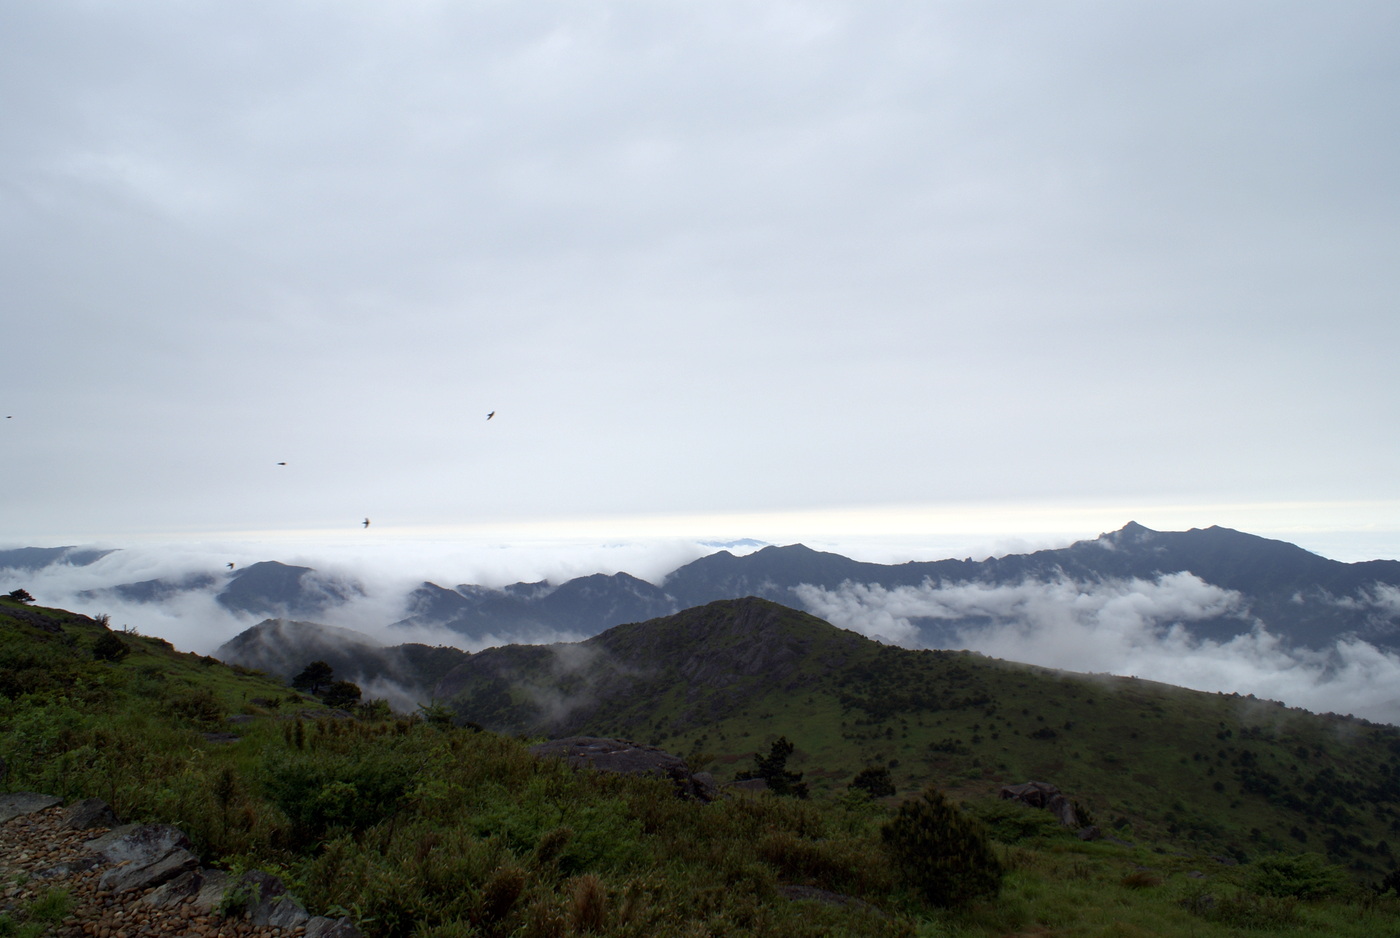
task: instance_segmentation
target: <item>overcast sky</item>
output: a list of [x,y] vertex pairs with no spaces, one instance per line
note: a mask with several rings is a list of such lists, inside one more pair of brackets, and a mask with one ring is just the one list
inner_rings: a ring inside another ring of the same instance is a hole
[[3,546],[297,532],[366,537],[461,531],[632,530],[784,540],[791,530],[919,533],[924,527],[1091,536],[1132,519],[1163,529],[1220,523],[1266,534],[1313,531],[1381,546],[1352,553],[1400,557],[1400,401],[1400,5],[1384,2],[529,2],[43,2],[0,5],[0,540]]

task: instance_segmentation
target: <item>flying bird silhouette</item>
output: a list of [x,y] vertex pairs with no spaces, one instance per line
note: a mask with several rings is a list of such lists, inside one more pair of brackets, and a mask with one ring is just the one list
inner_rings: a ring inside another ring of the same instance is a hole
[[288,464],[284,461],[282,462],[278,462],[277,465],[281,466],[285,466]]
[[365,518],[362,523],[363,527],[367,528],[371,524],[370,519]]
[[231,562],[227,563],[227,568],[231,570],[235,568],[235,563]]
[[488,414],[486,418],[488,421],[494,417],[496,412],[494,410],[489,413]]

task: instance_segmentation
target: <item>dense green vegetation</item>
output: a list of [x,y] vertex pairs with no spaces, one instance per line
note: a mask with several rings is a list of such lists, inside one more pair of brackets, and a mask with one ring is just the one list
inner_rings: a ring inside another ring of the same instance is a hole
[[[706,804],[678,799],[668,782],[599,774],[533,758],[521,739],[367,706],[346,720],[278,681],[175,650],[160,640],[108,629],[99,621],[0,599],[0,750],[8,789],[105,798],[127,820],[164,820],[184,828],[206,861],[234,869],[260,868],[280,875],[313,912],[351,914],[371,936],[563,935],[996,936],[1019,933],[1096,936],[1253,934],[1367,936],[1396,931],[1400,902],[1319,853],[1243,844],[1244,860],[1143,828],[1114,841],[1081,842],[1045,812],[989,798],[983,771],[972,779],[971,760],[1020,760],[1011,771],[1037,768],[1016,748],[999,755],[971,735],[1015,737],[995,715],[1018,705],[1016,698],[934,709],[899,709],[888,716],[948,737],[951,749],[891,770],[902,795],[871,799],[867,786],[883,787],[888,761],[856,763],[842,779],[810,755],[844,735],[902,729],[902,723],[866,724],[836,703],[831,727],[806,717],[800,692],[787,712],[765,716],[795,747],[775,746],[777,731],[754,745],[720,739],[741,729],[748,701],[713,727],[695,727],[686,741],[737,754],[727,776],[749,765],[780,778],[808,752],[804,781],[821,780],[805,799],[764,793]],[[1294,757],[1314,781],[1329,766],[1340,780],[1366,779],[1388,755],[1389,730],[1348,721],[1291,722],[1286,712],[1268,724],[1232,724],[1217,748],[1257,756],[1225,762],[1233,773],[1279,774],[1271,755],[1279,745],[1309,748]],[[1175,717],[1189,714],[1189,701],[1145,686],[1104,684],[1095,696],[1142,694]],[[1040,680],[1026,672],[956,654],[921,658],[954,669],[999,668],[1008,686]],[[1117,704],[1079,735],[1126,733],[1113,722],[1138,720],[1137,711]],[[1206,768],[1186,750],[1182,775],[1163,776],[1160,798],[1175,799],[1172,780]],[[1355,763],[1316,726],[1350,730]],[[942,685],[946,699],[977,698],[979,684]],[[919,682],[896,667],[890,673],[887,697]],[[1101,825],[1118,807],[1109,795],[1093,795]],[[1153,745],[1170,746],[1166,717],[1152,728]],[[1083,708],[1084,685],[1065,680],[1065,696]],[[862,684],[850,692],[880,707]],[[1021,731],[1032,745],[1060,745]],[[976,732],[950,719],[982,723]]]
[[1174,849],[1243,860],[1270,852],[1314,851],[1373,880],[1396,867],[1391,842],[1400,847],[1400,730],[1345,716],[1314,714],[1239,695],[1203,693],[1137,679],[1059,672],[957,651],[913,651],[879,644],[800,612],[759,599],[715,602],[662,620],[620,626],[572,648],[569,669],[560,668],[561,653],[531,645],[492,649],[455,672],[458,714],[491,728],[520,733],[616,735],[662,746],[729,778],[782,734],[795,745],[786,762],[813,794],[841,792],[863,769],[885,766],[900,797],[916,797],[931,781],[962,801],[993,798],[1002,786],[1036,780],[1055,783],[1106,833],[1127,841],[1168,844]]

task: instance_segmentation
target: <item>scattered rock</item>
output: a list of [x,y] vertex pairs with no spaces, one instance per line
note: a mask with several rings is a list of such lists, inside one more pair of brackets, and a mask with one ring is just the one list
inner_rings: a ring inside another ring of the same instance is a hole
[[101,836],[87,842],[87,848],[114,863],[129,862],[144,864],[156,861],[176,849],[188,849],[191,845],[187,836],[176,827],[166,824],[128,824],[113,829]]
[[1047,810],[1056,816],[1064,826],[1077,829],[1081,826],[1073,805],[1053,784],[1032,781],[1019,785],[1003,787],[1000,791],[1000,798],[1018,800],[1030,806]]
[[311,916],[287,891],[286,887],[278,877],[261,871],[254,870],[245,873],[236,880],[230,888],[245,893],[248,899],[244,914],[253,925],[290,929],[305,925]]
[[68,830],[89,830],[95,828],[112,828],[118,826],[119,821],[112,809],[105,801],[95,798],[87,798],[70,805],[66,810],[63,825]]
[[0,825],[15,818],[45,810],[54,806],[61,804],[61,799],[52,796],[30,792],[19,792],[8,794],[0,795]]
[[136,890],[143,890],[160,885],[182,873],[199,867],[198,858],[191,852],[182,848],[176,848],[169,853],[147,864],[122,864],[105,871],[99,879],[99,888],[115,894]]
[[199,868],[198,858],[189,850],[190,842],[184,833],[171,825],[161,824],[123,825],[88,843],[88,848],[116,865],[101,874],[99,888],[115,893],[158,886],[186,871]]
[[32,793],[0,796],[0,803],[20,812],[0,827],[0,883],[14,883],[0,889],[0,905],[31,901],[53,887],[65,889],[73,902],[69,916],[50,933],[57,938],[291,938],[361,938],[361,933],[348,918],[311,917],[277,878],[265,873],[246,873],[241,882],[258,884],[256,901],[245,905],[244,915],[229,916],[225,897],[236,882],[224,871],[199,868],[182,831],[169,825],[128,825],[108,832],[97,829],[75,829],[69,825],[78,808],[100,815],[100,807],[80,802],[63,811],[59,799]]
[[530,753],[541,758],[563,758],[574,768],[589,767],[602,771],[636,775],[648,775],[669,778],[675,786],[678,795],[707,802],[715,800],[720,795],[708,773],[692,773],[683,759],[657,747],[644,745],[626,740],[594,737],[571,737],[530,746]]
[[228,876],[221,871],[201,869],[195,869],[180,874],[143,896],[139,902],[157,909],[172,908],[187,902],[197,903],[211,877],[217,877],[218,892],[199,910],[203,914],[207,914],[214,909],[222,895]]

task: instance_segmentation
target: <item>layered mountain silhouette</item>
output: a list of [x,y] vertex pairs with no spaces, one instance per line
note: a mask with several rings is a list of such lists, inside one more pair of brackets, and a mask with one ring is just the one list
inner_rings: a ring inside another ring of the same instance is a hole
[[[1249,631],[1259,622],[1294,646],[1325,647],[1350,634],[1384,647],[1400,648],[1400,561],[1337,562],[1290,544],[1220,527],[1161,533],[1131,522],[1122,529],[1066,547],[975,561],[956,559],[888,565],[860,561],[798,545],[768,547],[740,557],[723,550],[678,568],[655,585],[624,573],[577,578],[555,587],[548,583],[520,583],[497,590],[465,583],[451,590],[426,582],[409,596],[409,615],[396,625],[442,625],[475,642],[510,634],[516,640],[537,640],[564,632],[587,637],[615,624],[670,614],[719,599],[756,596],[802,609],[806,604],[804,586],[834,591],[851,584],[887,588],[964,585],[1009,586],[1027,581],[1096,584],[1126,580],[1155,581],[1181,572],[1239,596],[1228,610],[1183,624],[1196,636],[1223,639]],[[973,614],[964,618],[914,619],[924,645],[936,647],[989,620]]]
[[158,603],[183,593],[212,589],[216,601],[229,611],[255,616],[286,617],[318,617],[353,599],[365,595],[359,583],[325,575],[309,567],[289,565],[274,561],[264,561],[224,574],[197,572],[174,578],[160,578],[86,591],[79,594],[82,598],[98,599],[109,594],[127,601]]
[[[1029,583],[1070,583],[1088,590],[1107,584],[1125,584],[1128,591],[1172,577],[1196,580],[1226,594],[1228,602],[1164,626],[1178,625],[1194,637],[1227,640],[1262,625],[1289,646],[1322,649],[1353,636],[1390,650],[1400,650],[1400,561],[1337,562],[1290,544],[1220,527],[1161,533],[1131,522],[1122,529],[1056,549],[988,558],[883,564],[863,562],[799,545],[771,546],[740,556],[723,549],[676,569],[655,584],[624,573],[587,575],[561,583],[521,582],[500,588],[468,583],[447,587],[425,581],[402,598],[403,615],[392,626],[444,628],[460,637],[454,641],[468,646],[587,638],[615,625],[668,615],[720,599],[755,596],[826,615],[819,595],[858,587],[873,590],[921,590],[936,596],[960,586],[989,590]],[[137,602],[159,602],[190,591],[208,591],[226,609],[246,616],[335,622],[337,608],[365,594],[363,586],[304,567],[267,561],[233,571],[197,571],[178,577],[123,584],[89,592],[90,599],[110,595]],[[906,616],[914,635],[900,640],[925,647],[956,647],[967,631],[1008,621],[1005,611],[965,606]],[[0,551],[0,568],[35,570],[46,564],[94,562],[106,553],[69,548]]]
[[68,546],[52,548],[39,548],[31,547],[0,550],[0,570],[35,571],[52,565],[61,564],[78,567],[92,564],[115,551]]

